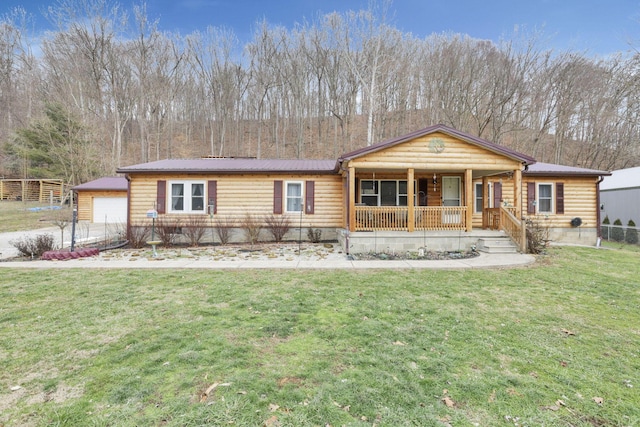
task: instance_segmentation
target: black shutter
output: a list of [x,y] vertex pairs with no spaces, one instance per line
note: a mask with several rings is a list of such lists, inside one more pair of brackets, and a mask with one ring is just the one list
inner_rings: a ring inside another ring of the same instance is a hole
[[527,185],[527,213],[530,214],[535,214],[536,212],[535,202],[536,200],[535,187],[535,182],[528,182]]
[[306,181],[305,184],[306,185],[305,192],[305,208],[306,214],[314,214],[314,209],[315,187],[315,181]]
[[160,179],[157,183],[157,192],[156,207],[156,211],[160,214],[164,214],[166,211],[166,181]]
[[274,185],[273,214],[282,214],[283,210],[283,181],[277,180],[274,181]]
[[559,214],[564,214],[564,184],[562,183],[556,183],[556,213]]

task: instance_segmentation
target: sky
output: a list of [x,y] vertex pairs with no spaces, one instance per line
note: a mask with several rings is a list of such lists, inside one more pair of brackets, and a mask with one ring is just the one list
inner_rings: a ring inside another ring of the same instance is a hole
[[[474,38],[492,40],[511,39],[515,29],[527,32],[541,30],[545,37],[544,46],[558,50],[570,50],[584,52],[591,56],[606,56],[618,52],[626,52],[634,48],[640,51],[640,0],[395,0],[390,7],[392,14],[390,23],[398,29],[422,38],[434,33],[444,33],[449,32],[466,34]],[[292,28],[295,24],[313,20],[318,14],[364,9],[368,7],[367,0],[147,0],[147,13],[150,20],[158,19],[160,29],[185,34],[198,30],[205,30],[207,26],[224,26],[233,29],[240,40],[248,41],[258,21],[265,19],[271,24]],[[45,30],[48,22],[42,18],[41,10],[56,4],[58,0],[1,0],[0,14],[4,15],[18,5],[35,17],[36,30]],[[118,3],[129,9],[133,3],[125,0]]]

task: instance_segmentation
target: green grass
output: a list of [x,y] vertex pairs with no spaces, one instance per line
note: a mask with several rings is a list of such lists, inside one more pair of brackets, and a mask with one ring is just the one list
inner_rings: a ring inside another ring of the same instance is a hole
[[[56,215],[60,215],[62,211],[43,211],[35,212],[29,211],[29,208],[38,207],[46,207],[49,203],[25,202],[21,202],[0,200],[0,232],[8,232],[28,230],[55,226],[51,221]],[[65,206],[64,210],[70,218],[70,208]]]
[[[39,271],[0,269],[0,425],[193,426],[205,425],[277,426],[629,426],[640,425],[640,254],[631,251],[582,248],[556,248],[530,268],[472,271],[212,271],[59,270]],[[208,396],[203,393],[217,383]]]

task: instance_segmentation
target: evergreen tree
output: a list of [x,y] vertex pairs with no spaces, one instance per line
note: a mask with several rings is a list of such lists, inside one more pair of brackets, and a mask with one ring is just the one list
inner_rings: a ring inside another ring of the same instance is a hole
[[622,227],[622,223],[620,219],[616,219],[613,224],[612,230],[611,233],[611,238],[613,241],[620,242],[624,241],[624,231]]
[[28,127],[17,130],[14,140],[8,144],[5,151],[13,157],[15,161],[22,164],[20,174],[26,178],[53,178],[62,179],[66,182],[73,185],[85,182],[96,177],[98,173],[97,165],[100,157],[95,155],[94,146],[88,136],[88,131],[82,126],[80,122],[61,106],[56,104],[47,104],[44,109],[45,117],[41,120],[33,121]]
[[627,225],[627,229],[625,235],[625,241],[630,244],[637,244],[638,242],[638,233],[636,227],[635,229],[636,226],[633,220],[629,220],[628,224]]

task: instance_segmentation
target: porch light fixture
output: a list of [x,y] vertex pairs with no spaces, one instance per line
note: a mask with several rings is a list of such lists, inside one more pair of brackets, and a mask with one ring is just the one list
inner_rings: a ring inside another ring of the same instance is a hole
[[437,183],[437,177],[435,173],[434,173],[432,181],[434,186],[434,192],[435,192],[437,188],[436,189]]

